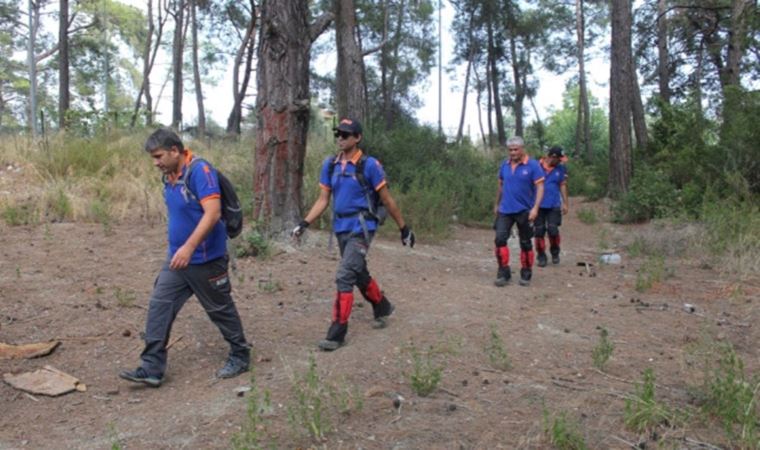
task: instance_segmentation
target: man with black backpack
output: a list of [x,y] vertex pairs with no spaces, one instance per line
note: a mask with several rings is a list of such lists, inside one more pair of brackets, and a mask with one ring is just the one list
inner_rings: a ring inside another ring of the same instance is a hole
[[148,309],[145,334],[145,346],[141,356],[141,366],[134,370],[123,371],[119,374],[121,378],[155,387],[162,385],[167,362],[167,345],[173,321],[186,301],[194,294],[231,348],[226,364],[215,375],[220,378],[230,378],[247,371],[250,364],[250,347],[245,338],[240,317],[230,294],[231,288],[228,272],[227,236],[238,232],[243,223],[225,223],[223,218],[233,222],[241,218],[230,203],[236,203],[231,185],[214,167],[204,160],[195,158],[173,131],[160,128],[148,137],[144,150],[151,155],[154,165],[164,173],[164,197],[168,212],[168,237],[169,245],[167,258],[156,279]]
[[366,256],[378,225],[382,222],[386,211],[399,226],[402,244],[414,247],[415,236],[405,223],[401,213],[389,191],[382,166],[375,158],[366,156],[358,146],[362,138],[362,126],[357,120],[344,118],[334,130],[339,150],[338,156],[330,156],[323,163],[320,176],[320,195],[304,219],[292,231],[291,235],[297,238],[325,211],[329,204],[331,195],[333,199],[333,230],[337,238],[341,255],[341,260],[336,277],[337,291],[333,306],[332,321],[325,339],[319,342],[318,347],[325,351],[335,350],[344,344],[353,302],[353,289],[356,285],[365,299],[373,306],[373,328],[384,328],[394,308],[367,270]]

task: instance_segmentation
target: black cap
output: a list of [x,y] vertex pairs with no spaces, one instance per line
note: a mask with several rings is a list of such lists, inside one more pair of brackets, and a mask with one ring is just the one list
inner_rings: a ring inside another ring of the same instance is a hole
[[340,121],[338,126],[333,129],[337,131],[342,131],[350,133],[357,135],[362,133],[362,127],[359,121],[351,118],[344,118],[340,120]]
[[547,155],[550,156],[557,156],[564,159],[565,155],[563,148],[558,146],[553,146],[547,151]]

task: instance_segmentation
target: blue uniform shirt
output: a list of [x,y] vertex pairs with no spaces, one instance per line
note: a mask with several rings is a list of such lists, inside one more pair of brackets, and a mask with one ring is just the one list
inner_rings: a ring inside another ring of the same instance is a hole
[[502,182],[502,190],[500,202],[498,208],[498,212],[502,214],[514,214],[523,212],[532,209],[535,204],[536,189],[536,185],[543,182],[544,175],[543,171],[537,161],[530,158],[526,155],[521,162],[514,164],[508,159],[503,162],[499,170],[499,178]]
[[544,184],[544,193],[540,208],[556,208],[561,207],[562,201],[560,189],[561,185],[566,184],[567,180],[567,167],[563,164],[558,164],[554,167],[549,167],[542,158],[540,162],[545,177]]
[[[357,212],[369,209],[366,192],[356,177],[356,167],[362,155],[362,151],[357,151],[350,160],[344,160],[342,155],[328,157],[323,163],[320,176],[320,188],[332,192],[334,216],[333,223],[333,229],[336,234],[346,232],[363,233]],[[372,157],[365,159],[363,171],[367,184],[377,191],[386,185],[385,173],[379,161]],[[367,218],[365,221],[368,231],[375,231],[377,227],[377,221]],[[330,167],[335,164],[331,178],[329,177]]]
[[[200,221],[203,215],[202,202],[215,198],[220,199],[221,193],[216,170],[204,160],[194,165],[187,181],[187,187],[170,179],[166,180],[164,184],[164,197],[168,213],[168,258],[171,259],[176,252],[188,239]],[[191,257],[190,264],[202,264],[224,256],[226,252],[226,228],[220,219],[197,248]],[[185,162],[179,179],[183,177],[192,158],[192,153],[187,149]],[[195,199],[185,191],[189,187]]]

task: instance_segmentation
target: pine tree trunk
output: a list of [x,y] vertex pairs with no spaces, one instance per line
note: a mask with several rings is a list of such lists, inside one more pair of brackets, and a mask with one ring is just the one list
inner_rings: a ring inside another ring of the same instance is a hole
[[[244,36],[236,52],[233,64],[233,81],[232,85],[234,102],[230,113],[228,117],[226,131],[227,135],[234,135],[238,136],[241,134],[242,112],[242,104],[247,92],[251,77],[253,60],[255,48],[256,5],[253,0],[250,0],[250,7],[251,17]],[[242,84],[240,81],[240,68],[243,63],[243,56],[245,56],[245,66]]]
[[668,48],[668,24],[666,15],[667,9],[667,0],[658,0],[657,44],[658,50],[658,77],[659,93],[661,101],[666,104],[670,104],[670,90],[669,86],[670,82],[669,59]]
[[489,22],[488,29],[488,51],[491,56],[490,59],[491,65],[490,69],[494,103],[499,146],[506,147],[506,139],[504,127],[503,114],[501,107],[501,102],[499,90],[499,75],[495,50],[492,22]]
[[172,52],[173,95],[172,98],[172,127],[178,131],[182,125],[182,108],[183,86],[183,63],[184,41],[184,9],[185,5],[184,0],[177,0],[175,6],[176,8],[173,13],[175,21],[175,25]]
[[632,22],[630,0],[612,0],[611,16],[612,28],[611,34],[610,83],[610,117],[609,190],[612,196],[618,196],[627,192],[632,175],[631,124],[632,72],[631,36]]
[[198,39],[197,6],[197,0],[191,0],[191,13],[192,51],[192,59],[194,86],[197,108],[198,119],[197,120],[197,136],[202,139],[205,136],[206,128],[206,122],[201,79],[198,58]]
[[69,51],[68,38],[69,4],[68,0],[60,0],[59,35],[59,128],[63,129],[67,127],[67,116],[70,108],[69,69]]
[[280,235],[301,220],[302,184],[310,108],[309,69],[311,44],[329,24],[331,16],[322,16],[311,26],[306,22],[309,12],[308,3],[300,0],[264,0],[261,4],[261,21],[257,69],[257,122],[256,145],[254,156],[254,180],[253,219],[267,235]]
[[590,133],[590,108],[588,96],[585,68],[585,16],[583,4],[583,0],[576,0],[576,30],[578,53],[579,79],[579,83],[578,116],[576,126],[576,145],[575,150],[580,153],[583,147],[583,156],[586,161],[591,161],[593,157],[593,152]]
[[366,115],[365,107],[366,103],[364,96],[364,68],[362,51],[355,38],[356,22],[355,8],[353,0],[335,0],[334,5],[337,57],[336,83],[337,111],[339,117],[351,117],[363,122]]
[[[151,60],[152,40],[155,29],[153,18],[153,0],[148,0],[147,9],[147,16],[148,26],[146,40],[143,50],[143,60],[142,83],[136,99],[134,108],[130,123],[130,127],[135,127],[140,108],[141,100],[144,93],[146,97],[146,110],[148,117],[146,117],[146,125],[150,125],[152,121],[151,115],[152,107],[152,99],[150,96],[150,79],[149,77],[152,65]],[[159,4],[159,15],[161,6]]]
[[[517,53],[516,44],[515,31],[511,30],[509,39],[510,43],[510,51],[513,75],[513,80],[515,91],[513,110],[515,118],[515,135],[519,136],[523,136],[524,132],[523,115],[524,87],[520,70],[520,59]],[[505,141],[503,145],[506,145],[506,139]]]
[[635,66],[632,66],[631,71],[632,93],[631,102],[633,122],[636,140],[636,147],[641,150],[646,148],[648,144],[648,137],[644,110],[639,87]]

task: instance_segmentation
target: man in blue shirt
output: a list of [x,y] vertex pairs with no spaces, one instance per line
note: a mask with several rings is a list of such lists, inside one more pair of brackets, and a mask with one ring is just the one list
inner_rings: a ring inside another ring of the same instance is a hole
[[508,284],[511,278],[511,270],[509,264],[510,256],[507,244],[513,225],[517,225],[521,252],[520,256],[521,268],[519,285],[528,286],[532,277],[533,253],[531,240],[532,236],[532,222],[537,218],[540,204],[542,200],[544,175],[537,161],[529,157],[525,152],[523,139],[517,135],[509,139],[507,143],[509,156],[501,165],[499,171],[499,181],[494,212],[496,219],[494,226],[495,232],[495,253],[498,265],[497,278],[494,285],[501,287]]
[[121,378],[155,387],[162,385],[167,363],[167,345],[173,321],[187,300],[194,294],[231,348],[226,364],[215,375],[220,378],[230,378],[248,370],[250,362],[250,347],[245,338],[240,317],[230,294],[231,288],[228,272],[228,258],[226,248],[227,230],[221,220],[221,193],[216,169],[203,160],[196,162],[189,174],[185,174],[193,158],[192,152],[185,148],[179,137],[172,130],[160,129],[150,135],[145,144],[145,151],[151,155],[154,164],[164,175],[164,197],[168,213],[168,238],[169,244],[167,258],[156,279],[149,304],[145,334],[145,346],[141,356],[141,366],[134,370],[123,371],[119,374]]
[[[375,158],[364,156],[358,145],[362,139],[362,126],[356,119],[343,118],[334,130],[339,152],[337,156],[330,156],[323,163],[320,176],[320,195],[304,219],[293,230],[291,235],[297,238],[324,212],[333,197],[333,229],[338,241],[341,257],[336,277],[337,292],[333,306],[332,321],[325,339],[319,342],[318,347],[325,351],[335,350],[344,344],[348,328],[348,323],[354,299],[352,290],[356,285],[363,296],[373,307],[373,328],[385,328],[387,317],[395,310],[367,269],[366,256],[378,225],[379,219],[375,213],[378,198],[399,227],[403,245],[414,246],[415,236],[405,223],[401,213],[389,191],[382,166]],[[362,167],[362,171],[357,174],[357,167]]]
[[535,222],[535,242],[537,254],[537,263],[539,267],[545,267],[547,263],[544,237],[548,229],[550,248],[553,264],[560,264],[560,236],[559,227],[562,221],[562,215],[567,214],[569,207],[567,185],[567,170],[564,164],[567,160],[562,147],[555,146],[549,149],[545,158],[541,158],[540,162],[545,178],[544,184],[545,188],[545,193],[539,209],[538,217]]

